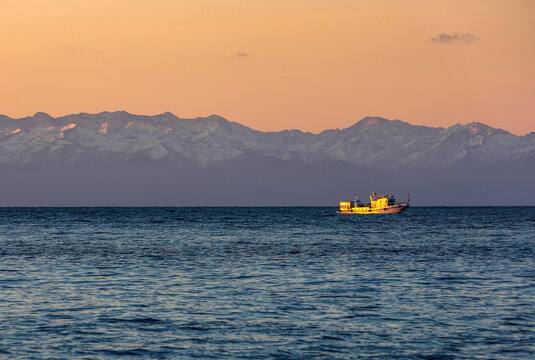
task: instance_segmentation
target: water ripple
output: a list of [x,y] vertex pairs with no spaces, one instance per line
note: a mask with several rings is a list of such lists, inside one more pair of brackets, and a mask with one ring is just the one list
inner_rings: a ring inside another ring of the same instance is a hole
[[401,215],[369,216],[337,216],[332,208],[5,208],[0,213],[0,358],[234,358],[250,359],[353,358],[470,359],[477,358],[522,359],[535,357],[535,239],[533,232],[534,207],[514,208],[413,208]]

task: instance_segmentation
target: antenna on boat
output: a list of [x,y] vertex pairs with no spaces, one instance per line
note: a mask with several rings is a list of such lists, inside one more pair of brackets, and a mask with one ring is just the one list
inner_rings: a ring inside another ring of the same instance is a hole
[[410,194],[408,194],[408,198],[407,202],[410,203]]

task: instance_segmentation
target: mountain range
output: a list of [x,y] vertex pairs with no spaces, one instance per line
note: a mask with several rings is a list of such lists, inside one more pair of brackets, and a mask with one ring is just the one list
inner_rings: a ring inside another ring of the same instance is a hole
[[535,202],[535,133],[519,136],[475,122],[464,125],[458,124],[447,128],[416,126],[397,120],[389,120],[379,117],[366,117],[348,128],[328,130],[315,134],[294,130],[275,132],[258,131],[215,115],[202,118],[184,119],[168,113],[152,116],[141,116],[120,111],[95,114],[82,113],[55,118],[43,113],[17,120],[0,114],[0,205],[15,206],[94,206],[168,205],[173,206],[202,205],[242,205],[247,206],[274,205],[337,205],[338,200],[351,200],[358,193],[362,198],[372,191],[396,193],[401,201],[410,192],[415,205],[529,205]]

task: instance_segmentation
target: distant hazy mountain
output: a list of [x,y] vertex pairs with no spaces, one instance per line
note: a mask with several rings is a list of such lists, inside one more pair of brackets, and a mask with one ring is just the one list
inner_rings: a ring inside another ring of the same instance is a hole
[[133,115],[125,112],[104,112],[99,114],[80,114],[54,118],[42,112],[19,120],[0,115],[0,205],[336,205],[339,200],[352,199],[357,191],[362,197],[372,191],[411,193],[415,204],[474,205],[535,204],[535,133],[519,136],[480,123],[460,124],[445,129],[410,125],[404,122],[368,116],[347,129],[327,130],[317,135],[296,130],[276,132],[260,132],[215,115],[205,118],[181,119],[170,113],[152,116]]

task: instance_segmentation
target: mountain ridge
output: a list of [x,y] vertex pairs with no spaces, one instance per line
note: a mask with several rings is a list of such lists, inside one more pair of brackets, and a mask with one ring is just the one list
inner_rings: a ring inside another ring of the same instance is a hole
[[[18,118],[11,117],[5,114],[0,114],[0,120],[14,120],[14,121],[31,119],[36,118],[44,118],[56,120],[65,119],[80,116],[118,115],[118,114],[136,117],[148,118],[167,117],[171,117],[178,120],[182,119],[187,120],[191,120],[217,118],[222,119],[227,122],[241,125],[255,131],[259,131],[265,133],[277,133],[289,131],[296,131],[307,134],[319,135],[323,132],[330,131],[341,131],[354,127],[360,123],[364,123],[371,120],[384,120],[390,122],[397,122],[415,127],[429,128],[434,129],[449,129],[461,126],[475,125],[479,124],[497,130],[512,134],[512,133],[507,130],[499,128],[494,128],[486,124],[477,121],[466,123],[467,124],[456,123],[447,127],[420,125],[414,125],[409,122],[396,119],[391,120],[380,116],[366,116],[345,128],[330,128],[322,130],[318,133],[314,133],[297,129],[284,129],[276,131],[264,131],[253,129],[252,127],[236,122],[229,120],[222,116],[217,114],[213,114],[206,116],[201,116],[193,118],[181,118],[169,111],[157,114],[151,115],[134,114],[124,110],[116,110],[114,111],[102,111],[98,113],[91,113],[83,112],[70,114],[54,117],[45,112],[39,111],[34,114],[34,115]],[[513,135],[516,136],[524,136],[533,134],[535,131],[531,131],[523,135]]]
[[406,122],[375,117],[366,117],[343,129],[329,129],[317,134],[295,130],[263,132],[215,115],[190,119],[180,118],[169,112],[148,116],[120,112],[82,113],[54,118],[42,112],[19,120],[0,115],[0,205],[19,206],[91,206],[270,205],[335,205],[337,201],[352,198],[357,191],[362,197],[373,191],[402,194],[410,192],[419,205],[535,205],[535,195],[532,190],[535,182],[535,133],[520,136],[476,122],[444,128],[412,125]]
[[465,125],[457,124],[447,128],[415,125],[398,120],[390,120],[379,117],[366,117],[345,129],[328,129],[316,134],[295,129],[276,132],[263,132],[216,115],[191,119],[180,118],[169,112],[150,116],[132,114],[124,111],[94,113],[80,113],[54,118],[43,112],[37,112],[34,116],[17,119],[6,117],[0,118],[0,163],[16,163],[28,161],[32,154],[47,148],[52,149],[59,146],[72,145],[85,149],[91,148],[106,152],[135,153],[139,151],[147,152],[155,160],[174,152],[203,164],[207,164],[248,152],[262,152],[276,154],[284,158],[295,152],[308,153],[307,158],[315,154],[349,162],[356,166],[374,167],[380,162],[382,167],[448,166],[469,156],[481,163],[508,162],[530,154],[535,148],[535,140],[532,135],[517,136],[501,129],[496,129],[481,123],[473,122]]

